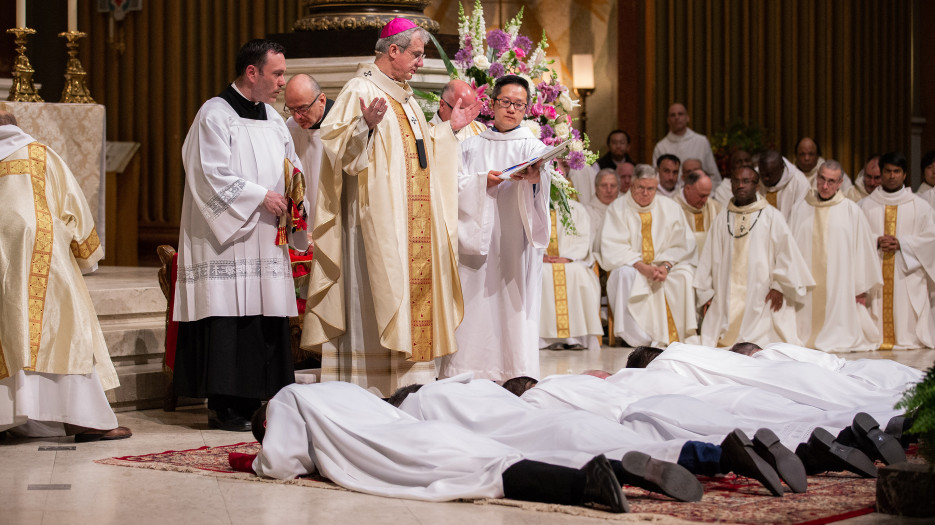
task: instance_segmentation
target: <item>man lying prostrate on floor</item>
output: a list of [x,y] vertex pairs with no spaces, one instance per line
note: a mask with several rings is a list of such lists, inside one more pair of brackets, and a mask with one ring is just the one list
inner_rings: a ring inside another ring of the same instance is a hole
[[[924,372],[889,359],[862,359],[848,360],[829,353],[787,343],[771,343],[762,349],[751,343],[737,343],[755,347],[748,355],[760,359],[772,361],[784,361],[807,362],[834,372],[837,372],[863,383],[870,388],[889,391],[901,394],[910,387],[924,378]],[[731,351],[735,351],[732,346]]]
[[[865,383],[810,363],[786,361],[782,362],[754,359],[723,349],[680,343],[673,343],[648,365],[646,369],[663,369],[672,371],[703,384],[739,384],[757,387],[780,395],[797,402],[828,410],[842,410],[857,409],[867,412],[884,421],[897,414],[893,408],[902,396],[898,393],[868,388]],[[889,413],[883,418],[877,416]]]
[[357,385],[336,381],[317,384],[295,384],[285,387],[254,415],[252,430],[263,446],[258,455],[232,454],[229,459],[233,469],[278,479],[291,479],[316,472],[345,488],[376,495],[430,501],[441,501],[465,498],[506,498],[570,505],[600,504],[616,512],[627,512],[628,506],[612,469],[605,457],[592,457],[580,470],[527,460],[519,450],[444,422],[416,420]]
[[[783,491],[779,477],[774,469],[753,450],[753,444],[740,429],[715,438],[721,445],[713,445],[711,439],[700,441],[675,440],[661,441],[651,436],[644,436],[617,423],[583,411],[539,409],[518,398],[492,381],[483,379],[473,380],[471,374],[462,375],[425,385],[405,398],[399,408],[421,420],[449,422],[522,451],[525,457],[572,467],[580,466],[581,456],[589,457],[597,453],[613,458],[623,457],[622,464],[614,463],[620,481],[689,502],[701,497],[700,487],[689,473],[708,475],[732,472],[757,479],[774,495],[781,496]],[[632,470],[628,467],[633,452],[640,452],[643,464]],[[643,478],[639,474],[642,470],[660,474]],[[786,450],[786,457],[795,460],[790,451]]]
[[[904,462],[906,458],[900,443],[880,429],[877,421],[895,421],[902,413],[893,408],[901,395],[873,389],[848,377],[808,363],[771,361],[752,359],[747,356],[724,350],[676,343],[665,350],[646,348],[646,370],[637,374],[647,380],[645,371],[655,375],[663,371],[665,378],[654,377],[652,385],[661,380],[672,380],[674,375],[681,375],[685,384],[695,382],[705,386],[748,387],[774,394],[773,401],[765,401],[762,393],[749,395],[733,392],[734,406],[741,404],[756,413],[763,411],[763,417],[775,418],[778,424],[789,420],[789,414],[794,414],[803,409],[790,405],[789,401],[827,411],[823,419],[820,413],[815,416],[822,426],[843,428],[836,440],[845,445],[858,447],[872,459],[879,459],[888,464]],[[633,372],[621,371],[609,380],[631,382]],[[851,425],[842,424],[851,414],[856,414]],[[780,396],[786,398],[786,404],[779,401]],[[784,409],[776,410],[784,404]]]

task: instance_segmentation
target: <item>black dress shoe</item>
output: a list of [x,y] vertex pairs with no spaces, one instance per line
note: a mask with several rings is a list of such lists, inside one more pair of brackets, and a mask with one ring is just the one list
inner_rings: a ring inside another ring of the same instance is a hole
[[848,471],[866,478],[877,478],[877,470],[872,460],[858,449],[841,443],[835,439],[828,431],[822,428],[816,428],[810,436],[807,442],[799,445],[796,450],[796,454],[802,461],[808,474],[816,474],[831,471]]
[[611,465],[603,454],[595,457],[581,468],[586,478],[583,496],[584,503],[595,503],[608,507],[613,513],[624,513],[629,512],[629,506]]
[[775,434],[770,429],[762,428],[755,433],[753,441],[755,452],[769,463],[794,493],[805,493],[807,488],[807,475],[802,461],[790,450],[783,445]]
[[879,459],[888,465],[905,462],[906,454],[898,440],[881,430],[877,421],[867,413],[859,412],[854,418],[851,429],[858,443],[858,447],[872,459]]
[[768,463],[755,452],[753,444],[747,436],[739,429],[734,429],[721,444],[723,457],[727,459],[732,471],[737,474],[758,480],[772,495],[781,497],[784,491],[778,474]]
[[912,427],[913,420],[911,417],[903,416],[894,416],[887,422],[884,432],[898,440],[905,450],[911,444],[918,441],[917,435],[906,432]]
[[251,422],[238,414],[237,412],[229,408],[209,411],[209,427],[226,431],[243,432],[251,431],[252,427]]
[[701,501],[703,494],[703,488],[701,484],[693,474],[683,467],[674,463],[654,459],[642,452],[632,451],[624,455],[621,462],[625,477],[619,481],[625,484],[642,488],[650,491],[664,494],[679,501],[690,502]]

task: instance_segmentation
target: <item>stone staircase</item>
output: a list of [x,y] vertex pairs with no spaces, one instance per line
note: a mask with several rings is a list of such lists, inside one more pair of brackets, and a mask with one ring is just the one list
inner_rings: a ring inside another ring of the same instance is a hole
[[105,394],[116,412],[162,407],[167,378],[163,371],[166,301],[157,281],[157,268],[101,266],[97,271],[85,277],[95,309],[99,319],[110,354],[118,374],[121,386]]

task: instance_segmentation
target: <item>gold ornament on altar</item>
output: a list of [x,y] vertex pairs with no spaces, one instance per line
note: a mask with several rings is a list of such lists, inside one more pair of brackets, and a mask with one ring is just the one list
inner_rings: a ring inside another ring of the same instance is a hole
[[78,31],[67,31],[59,34],[59,36],[67,39],[67,45],[69,58],[66,66],[65,77],[65,84],[60,102],[65,103],[95,103],[87,87],[87,75],[81,64],[77,56],[79,44],[78,40],[85,37],[86,33]]
[[433,33],[439,32],[439,24],[422,13],[431,0],[386,0],[379,2],[368,0],[305,0],[302,7],[303,17],[294,23],[294,31],[326,31],[333,30],[356,31],[379,30],[392,19],[398,17],[408,18],[417,25]]
[[26,41],[29,35],[35,34],[35,30],[30,28],[22,27],[7,29],[7,32],[13,34],[16,47],[17,56],[15,60],[12,73],[13,77],[13,83],[8,96],[7,100],[14,102],[43,102],[43,100],[39,95],[33,83],[32,76],[34,72],[26,55]]

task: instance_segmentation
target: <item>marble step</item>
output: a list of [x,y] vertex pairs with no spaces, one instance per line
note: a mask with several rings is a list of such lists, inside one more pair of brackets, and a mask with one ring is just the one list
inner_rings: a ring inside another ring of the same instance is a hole
[[159,286],[157,275],[158,268],[101,266],[96,272],[85,276],[85,281],[88,287],[96,312],[101,319],[110,316],[120,316],[125,317],[140,314],[165,313],[166,300]]

